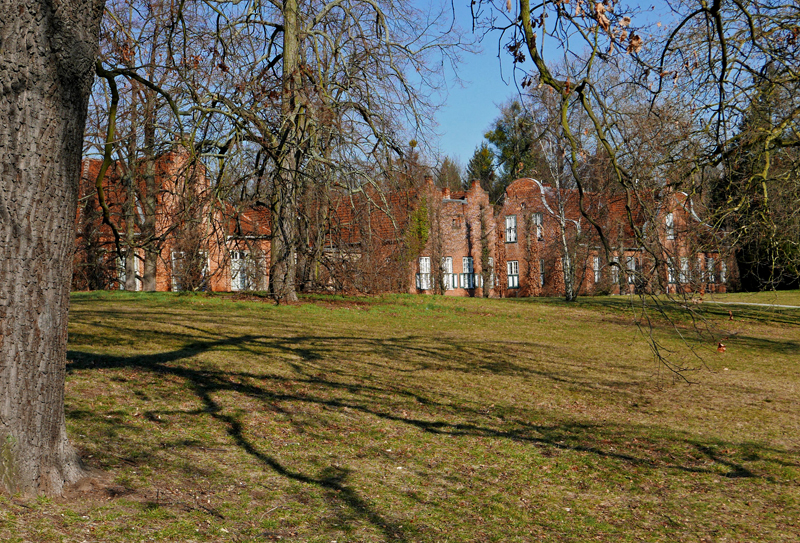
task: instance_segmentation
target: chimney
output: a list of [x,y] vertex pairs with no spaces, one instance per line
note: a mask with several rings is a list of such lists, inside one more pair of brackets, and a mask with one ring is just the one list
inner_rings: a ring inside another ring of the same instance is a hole
[[425,184],[431,187],[434,185],[432,176],[430,175],[426,175],[424,178]]
[[449,187],[445,187],[444,189],[443,187],[443,198],[446,199],[450,199],[450,191]]
[[475,190],[476,188],[480,188],[480,181],[478,180],[473,180],[471,183],[471,190]]

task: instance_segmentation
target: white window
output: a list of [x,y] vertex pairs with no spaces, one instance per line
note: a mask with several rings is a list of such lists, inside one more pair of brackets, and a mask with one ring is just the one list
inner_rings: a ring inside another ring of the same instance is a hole
[[598,256],[594,256],[592,260],[593,269],[594,275],[594,282],[598,284],[601,280],[600,259]]
[[431,288],[430,273],[430,257],[419,257],[419,269],[420,271],[417,275],[417,288],[421,290],[428,290]]
[[545,263],[544,259],[540,259],[539,261],[540,279],[540,287],[543,287],[545,283]]
[[686,257],[680,257],[680,275],[679,280],[681,284],[688,283],[690,275],[689,266],[689,259]]
[[674,221],[674,216],[671,212],[667,214],[665,220],[665,231],[667,240],[675,240]]
[[617,284],[619,281],[619,270],[618,261],[619,263],[618,257],[614,256],[615,257],[611,257],[611,263],[613,264],[611,267],[611,273],[612,283]]
[[444,288],[446,290],[451,290],[456,288],[455,279],[453,272],[453,261],[452,257],[443,257],[441,266]]
[[705,270],[707,283],[716,283],[715,264],[715,259],[712,257],[707,257],[706,260],[706,268]]
[[703,255],[698,254],[696,264],[696,272],[694,275],[699,282],[702,282],[706,276],[704,269],[704,259]]
[[508,261],[507,264],[508,288],[519,288],[519,270],[518,261]]
[[543,231],[542,227],[543,215],[541,212],[536,212],[531,215],[537,239],[539,240],[543,240]]
[[668,283],[675,284],[677,279],[677,275],[675,267],[673,262],[671,258],[670,258],[667,264],[667,277]]
[[462,270],[460,287],[466,289],[471,289],[475,288],[475,278],[473,262],[473,257],[462,257]]
[[471,257],[463,257],[462,260],[462,269],[464,273],[470,273],[468,274],[474,273],[473,258]]
[[720,278],[719,276],[720,283],[724,283],[723,284],[727,282],[727,266],[725,262],[723,261],[724,262],[720,262]]
[[251,290],[252,286],[252,281],[254,273],[254,267],[248,251],[235,250],[231,252],[231,291],[244,291]]
[[637,265],[635,256],[628,256],[626,260],[627,274],[627,280],[629,284],[634,284],[635,280]]
[[494,260],[492,257],[488,257],[489,275],[489,283],[488,288],[494,288],[495,283]]
[[517,241],[517,226],[516,215],[510,215],[505,217],[506,225],[506,234],[505,241],[509,243]]

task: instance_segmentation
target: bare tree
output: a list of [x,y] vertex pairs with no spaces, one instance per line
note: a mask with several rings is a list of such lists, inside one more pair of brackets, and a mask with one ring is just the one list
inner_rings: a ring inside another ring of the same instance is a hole
[[[522,87],[544,85],[556,91],[561,128],[567,141],[572,164],[579,164],[580,142],[569,122],[569,112],[578,110],[588,118],[591,134],[607,158],[614,182],[625,195],[628,220],[638,245],[647,248],[645,233],[633,218],[640,191],[656,184],[685,190],[690,197],[701,194],[714,169],[729,170],[745,135],[737,128],[767,82],[786,90],[787,104],[777,116],[760,128],[762,166],[740,182],[741,188],[717,203],[715,228],[721,232],[726,220],[751,206],[756,193],[759,212],[742,215],[748,219],[731,229],[731,242],[740,242],[757,230],[763,241],[777,248],[771,253],[796,262],[797,256],[778,236],[794,217],[772,211],[787,183],[767,184],[774,163],[769,159],[783,150],[800,146],[797,125],[800,110],[795,89],[798,77],[798,21],[800,6],[789,3],[682,0],[668,1],[656,16],[642,17],[636,3],[547,0],[533,5],[529,0],[510,2],[482,0],[473,5],[473,14],[485,27],[502,31],[504,43],[521,75]],[[649,106],[639,125],[669,126],[660,121],[667,112],[679,110],[689,117],[681,127],[683,138],[667,149],[660,149],[650,179],[639,177],[634,157],[643,155],[636,134],[628,130],[626,112],[613,97],[624,92],[644,97]],[[575,171],[581,211],[596,230],[608,255],[611,250],[600,224],[586,212],[585,179]],[[544,49],[551,44],[564,55],[560,63],[545,57]],[[650,258],[662,261],[664,256],[653,250]],[[606,77],[609,66],[619,74],[614,78]]]
[[331,178],[353,190],[370,183],[377,187],[381,171],[390,164],[388,158],[402,154],[408,126],[416,135],[424,132],[431,103],[429,93],[440,85],[442,62],[430,62],[435,57],[448,56],[459,43],[459,34],[441,25],[443,11],[423,12],[406,2],[354,0],[321,2],[290,0],[280,3],[249,0],[245,8],[207,0],[217,12],[218,26],[214,29],[216,65],[232,83],[224,89],[215,84],[194,89],[196,115],[226,119],[218,126],[227,125],[227,133],[217,132],[218,148],[225,148],[229,141],[246,141],[257,148],[269,162],[273,233],[271,257],[271,288],[277,300],[295,300],[295,258],[298,241],[298,198],[305,183],[314,184],[322,166]]

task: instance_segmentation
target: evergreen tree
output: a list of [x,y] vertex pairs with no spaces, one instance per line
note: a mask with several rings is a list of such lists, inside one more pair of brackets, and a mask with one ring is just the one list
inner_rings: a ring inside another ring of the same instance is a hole
[[461,190],[463,186],[461,172],[462,168],[452,159],[449,156],[444,158],[438,170],[437,180],[440,187],[444,188],[448,188],[452,191],[456,191]]
[[763,69],[766,74],[758,92],[740,122],[735,149],[727,162],[726,174],[711,186],[710,206],[716,213],[718,224],[731,231],[738,246],[737,257],[743,285],[746,289],[797,287],[800,273],[797,264],[800,253],[800,221],[796,211],[800,202],[800,154],[792,146],[784,147],[781,143],[787,132],[798,129],[797,124],[790,123],[788,127],[784,121],[793,106],[789,88],[778,83],[783,77],[768,65]]
[[547,168],[537,141],[534,119],[518,100],[514,100],[501,107],[501,114],[494,122],[491,130],[485,134],[486,140],[493,145],[496,150],[497,161],[500,173],[495,191],[497,199],[509,184],[518,178],[527,177],[541,178]]
[[494,197],[495,189],[497,178],[494,167],[495,155],[486,142],[482,142],[476,149],[467,166],[465,184],[468,185],[474,180],[479,180],[482,188],[489,193],[491,202],[496,203],[497,197]]

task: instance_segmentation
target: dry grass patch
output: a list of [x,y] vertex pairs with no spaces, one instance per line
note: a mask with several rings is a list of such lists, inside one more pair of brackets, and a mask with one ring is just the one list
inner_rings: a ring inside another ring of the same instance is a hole
[[[106,480],[76,491],[72,499],[25,502],[7,498],[0,502],[0,539],[12,541],[405,541],[409,542],[526,541],[794,541],[798,532],[800,484],[797,343],[800,333],[798,314],[783,312],[774,321],[762,313],[744,314],[729,322],[727,311],[707,309],[707,333],[692,336],[688,321],[678,325],[703,359],[687,384],[660,370],[623,300],[590,299],[569,306],[556,301],[483,300],[401,296],[356,299],[317,297],[289,307],[227,297],[103,293],[73,295],[67,389],[67,425],[87,464],[106,472]],[[657,338],[677,356],[692,356],[674,328],[657,322]],[[716,353],[716,334],[733,333],[726,354]]]

